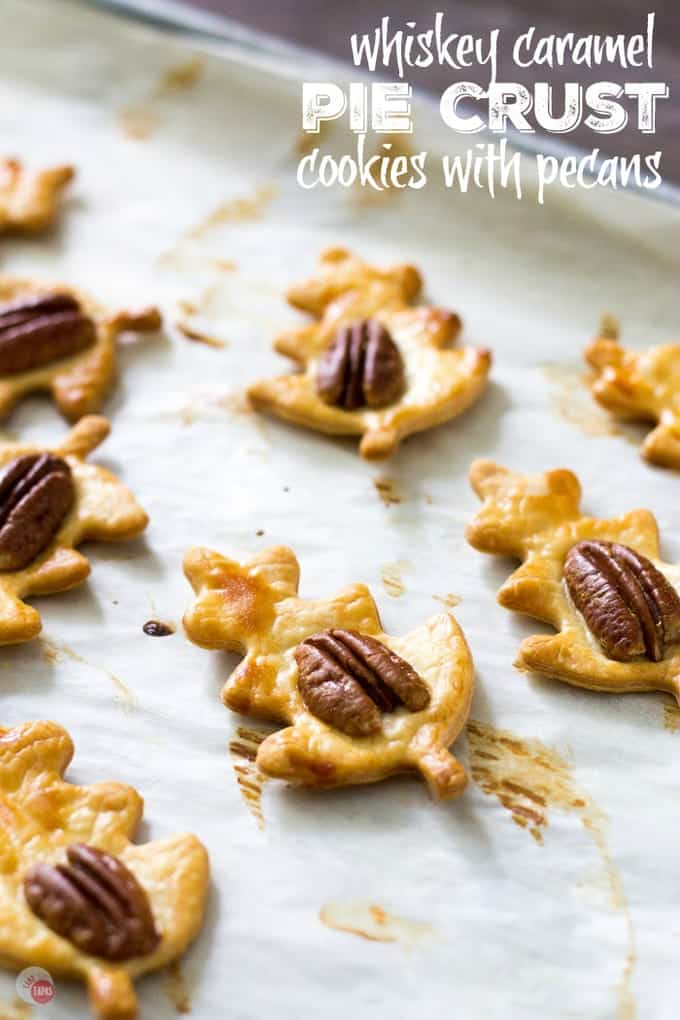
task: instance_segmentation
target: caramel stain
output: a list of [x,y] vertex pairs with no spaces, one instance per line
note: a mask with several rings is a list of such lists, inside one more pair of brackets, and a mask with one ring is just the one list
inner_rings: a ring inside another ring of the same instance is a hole
[[194,88],[203,75],[205,67],[205,59],[196,55],[171,67],[164,72],[151,94],[152,100],[159,100],[176,93]]
[[29,1020],[34,1015],[30,1005],[18,997],[11,1003],[0,1001],[0,1020]]
[[610,313],[604,313],[601,318],[599,330],[599,336],[604,339],[618,340],[620,333],[620,325],[617,317]]
[[470,720],[466,727],[472,778],[486,794],[495,796],[519,826],[528,830],[537,843],[542,844],[550,810],[576,811],[598,850],[608,884],[611,906],[622,914],[627,932],[627,952],[617,992],[617,1020],[635,1020],[636,1008],[631,987],[631,979],[636,960],[636,942],[632,919],[621,875],[611,855],[606,838],[606,817],[587,792],[580,789],[574,781],[569,764],[561,755],[534,739],[523,739],[479,721]]
[[433,595],[432,598],[443,605],[447,608],[453,608],[460,604],[462,600],[461,597],[452,593],[447,593],[445,596]]
[[672,732],[680,732],[680,709],[676,703],[670,703],[668,704],[664,704],[664,728]]
[[405,492],[398,481],[387,477],[380,477],[374,480],[374,487],[382,503],[386,506],[398,505],[403,502],[406,497]]
[[320,922],[327,927],[358,936],[371,941],[412,944],[432,936],[435,931],[430,924],[403,919],[385,910],[380,906],[356,901],[348,902],[329,902],[322,907],[319,913]]
[[293,149],[294,153],[299,156],[304,156],[310,153],[323,142],[326,137],[330,132],[332,122],[326,121],[322,121],[319,125],[319,130],[315,133],[303,131],[297,136]]
[[191,1000],[186,980],[180,964],[179,960],[174,960],[168,966],[165,973],[164,989],[168,997],[174,1006],[178,1014],[188,1014],[191,1010]]
[[577,427],[585,435],[592,437],[624,436],[625,432],[612,420],[610,416],[595,403],[588,388],[589,374],[569,365],[549,364],[543,366],[543,375],[552,386],[554,397],[554,407],[560,417],[568,423]]
[[249,401],[245,390],[233,390],[225,393],[216,393],[208,391],[201,391],[195,394],[185,396],[183,402],[172,411],[172,416],[178,415],[182,424],[186,426],[190,426],[201,420],[205,420],[211,418],[211,412],[223,411],[238,417],[250,418],[257,431],[266,438],[266,427],[255,413],[253,408]]
[[408,563],[402,560],[391,564],[386,564],[382,569],[382,580],[383,586],[388,595],[392,597],[400,597],[405,591],[405,584],[402,577],[402,572],[408,568]]
[[227,224],[260,220],[278,192],[274,185],[260,185],[251,196],[236,197],[219,205],[205,218],[187,232],[184,237],[185,240],[198,240],[216,228]]
[[241,726],[236,730],[236,737],[229,742],[229,749],[233,762],[233,766],[240,792],[244,802],[255,819],[259,829],[263,829],[265,822],[261,804],[262,790],[266,778],[256,765],[257,752],[260,745],[272,731],[261,731]]
[[121,130],[130,140],[143,141],[152,136],[159,124],[159,116],[155,111],[141,106],[129,106],[121,109],[118,113],[118,123]]
[[172,67],[165,71],[158,82],[141,102],[124,107],[118,111],[117,118],[119,126],[125,135],[131,139],[141,141],[148,139],[157,129],[160,123],[159,104],[168,96],[194,87],[202,75],[205,61],[201,57],[195,56]]
[[143,626],[143,632],[149,636],[156,637],[162,637],[174,635],[176,629],[174,625],[153,619],[146,622]]
[[227,342],[223,340],[208,334],[192,326],[185,322],[180,321],[176,323],[177,330],[187,339],[191,341],[201,343],[210,347],[222,349],[227,346]]
[[384,179],[389,181],[393,166],[397,160],[409,160],[415,153],[411,140],[402,134],[377,135],[377,142],[371,156],[378,156],[379,160],[370,166],[368,174],[374,182],[374,186],[368,183],[364,186],[358,178],[352,193],[355,201],[364,206],[384,203],[406,193],[409,189],[401,188],[390,185],[385,186],[381,182],[381,167],[384,167]]
[[139,706],[136,696],[116,674],[104,667],[91,663],[73,649],[66,645],[57,643],[43,637],[41,641],[43,658],[50,663],[55,663],[67,658],[80,663],[105,674],[112,683],[114,690],[114,701],[120,705],[127,715]]

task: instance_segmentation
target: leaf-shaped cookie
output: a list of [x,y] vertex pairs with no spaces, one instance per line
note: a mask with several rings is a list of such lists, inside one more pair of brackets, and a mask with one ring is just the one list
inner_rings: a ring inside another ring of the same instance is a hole
[[[210,873],[207,852],[193,835],[181,835],[137,846],[129,841],[141,818],[144,804],[136,790],[113,781],[78,787],[62,778],[74,752],[69,734],[55,722],[29,722],[11,729],[0,729],[0,957],[4,965],[19,970],[30,965],[46,969],[52,976],[85,980],[94,1014],[104,1020],[132,1020],[138,1013],[132,979],[159,968],[181,955],[201,927]],[[115,935],[125,926],[149,929],[145,953],[130,956]],[[106,947],[92,943],[92,948],[109,953],[103,957],[77,948],[99,921],[110,941]]]

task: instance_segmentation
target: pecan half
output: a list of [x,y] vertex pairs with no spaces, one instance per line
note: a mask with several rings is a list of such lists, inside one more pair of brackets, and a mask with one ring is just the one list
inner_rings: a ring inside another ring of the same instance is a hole
[[376,639],[351,630],[329,629],[307,638],[294,650],[299,672],[299,690],[309,711],[323,721],[351,736],[367,736],[381,731],[381,711],[390,712],[400,704],[415,712],[424,709],[430,702],[430,693],[425,683],[407,662]]
[[92,319],[83,313],[79,303],[72,295],[60,293],[24,297],[0,307],[0,375],[12,375],[38,368],[81,351],[96,341],[96,328]]
[[644,556],[624,544],[602,541],[581,541],[571,548],[565,560],[564,575],[572,600],[583,616],[590,630],[609,658],[624,662],[643,655],[656,662],[662,660],[667,646],[680,640],[680,597],[665,576]]
[[405,370],[401,353],[387,330],[378,321],[370,319],[341,327],[337,332],[320,360],[317,377],[317,391],[324,401],[351,411],[363,406],[374,408],[382,407],[396,400],[402,393],[405,382]]
[[25,898],[32,912],[56,933],[72,942],[82,952],[114,961],[121,961],[153,952],[161,939],[156,929],[147,894],[127,867],[116,857],[85,844],[73,844],[67,850],[68,863],[54,866],[42,863],[34,864],[24,876]]
[[28,565],[48,545],[72,507],[75,499],[75,489],[70,468],[66,461],[50,453],[24,455],[9,462],[0,478],[0,571],[18,570]]

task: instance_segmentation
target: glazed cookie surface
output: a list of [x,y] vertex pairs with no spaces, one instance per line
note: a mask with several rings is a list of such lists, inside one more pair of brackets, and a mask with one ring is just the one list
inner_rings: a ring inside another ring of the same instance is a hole
[[575,474],[563,468],[532,476],[516,473],[490,461],[476,461],[470,471],[471,484],[484,505],[466,529],[469,543],[482,552],[515,557],[524,561],[497,593],[500,605],[552,625],[559,634],[531,636],[522,642],[515,665],[520,669],[563,680],[576,686],[614,693],[641,691],[663,691],[680,696],[680,600],[674,586],[680,582],[680,568],[660,561],[658,528],[654,516],[644,508],[607,520],[584,516],[580,509],[581,488]]
[[314,316],[314,323],[278,336],[274,349],[298,362],[300,372],[256,383],[247,391],[253,405],[287,420],[332,435],[360,435],[360,454],[367,459],[389,458],[406,436],[450,420],[473,403],[485,387],[491,363],[489,350],[451,347],[462,327],[458,316],[444,309],[412,304],[421,291],[421,276],[413,266],[402,265],[381,271],[341,248],[324,251],[318,271],[308,280],[288,290],[288,303]]
[[181,955],[201,927],[209,879],[208,854],[193,835],[183,835],[135,846],[129,841],[141,819],[144,803],[136,790],[117,782],[103,782],[80,787],[62,778],[75,750],[69,734],[55,722],[29,722],[10,729],[0,729],[0,808],[4,820],[0,833],[0,960],[4,966],[18,970],[30,966],[44,967],[53,977],[78,978],[87,984],[93,1013],[104,1020],[131,1020],[138,1015],[132,979],[159,968]]
[[161,324],[160,313],[153,307],[135,311],[107,312],[89,298],[68,287],[0,276],[0,418],[6,417],[21,398],[33,392],[48,392],[64,416],[71,422],[99,410],[114,383],[116,374],[116,340],[125,331],[144,333],[157,331]]
[[289,724],[263,741],[257,753],[257,764],[263,773],[296,784],[319,789],[378,781],[394,773],[416,770],[424,777],[435,800],[457,797],[467,784],[465,770],[447,749],[465,724],[473,690],[473,663],[462,632],[450,613],[438,614],[402,638],[387,636],[382,629],[375,603],[366,585],[354,584],[331,599],[309,600],[298,597],[299,565],[291,549],[273,546],[243,564],[206,549],[193,548],[185,556],[185,572],[197,596],[183,620],[188,637],[203,648],[236,651],[246,656],[224,685],[221,699],[233,711]]
[[18,159],[2,159],[0,163],[0,232],[23,232],[36,233],[44,230],[52,224],[56,217],[62,191],[74,176],[75,170],[71,165],[56,166],[35,172],[28,171]]
[[38,610],[22,601],[29,596],[51,594],[68,590],[84,581],[90,573],[89,561],[74,548],[84,540],[113,541],[132,539],[146,528],[148,517],[128,489],[109,470],[86,463],[86,458],[109,434],[109,421],[97,416],[87,416],[80,421],[57,447],[50,449],[19,443],[0,444],[0,644],[22,643],[36,637],[42,627]]

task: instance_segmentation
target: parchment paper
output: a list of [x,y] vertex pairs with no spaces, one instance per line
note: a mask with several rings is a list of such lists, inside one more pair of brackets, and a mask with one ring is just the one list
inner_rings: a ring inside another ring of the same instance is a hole
[[[113,305],[159,300],[168,315],[227,343],[221,348],[190,341],[178,333],[124,347],[119,387],[106,406],[113,435],[95,458],[119,472],[152,516],[145,540],[115,548],[93,545],[91,582],[69,594],[42,599],[43,637],[27,646],[0,650],[1,724],[46,717],[66,725],[76,741],[73,781],[119,780],[136,786],[147,800],[142,839],[191,829],[209,846],[214,879],[205,929],[182,965],[195,1019],[322,1016],[324,1020],[431,1017],[621,1020],[677,1017],[680,872],[677,866],[680,735],[670,701],[659,696],[607,697],[525,678],[510,665],[520,639],[539,628],[497,607],[494,593],[514,565],[485,558],[466,546],[462,529],[478,504],[466,481],[469,462],[483,455],[528,471],[563,465],[578,471],[588,511],[603,517],[646,505],[658,515],[666,558],[679,557],[678,476],[643,465],[629,434],[616,436],[579,388],[580,352],[605,310],[621,317],[625,342],[644,346],[678,336],[679,211],[632,195],[553,191],[542,209],[533,199],[427,189],[369,203],[357,192],[300,191],[295,181],[301,67],[259,66],[231,51],[200,56],[180,41],[65,2],[5,0],[0,5],[0,148],[40,164],[73,159],[79,173],[60,228],[47,240],[2,241],[2,271],[61,279],[85,287]],[[458,616],[478,667],[472,729],[455,746],[477,776],[461,801],[435,807],[416,778],[320,796],[265,784],[262,829],[240,793],[228,747],[240,723],[221,705],[217,692],[236,659],[195,649],[181,635],[180,620],[191,594],[180,568],[184,550],[199,542],[238,557],[280,541],[293,546],[302,564],[302,594],[321,597],[359,579],[372,585],[388,632],[407,630],[441,608],[435,597],[459,596]],[[413,440],[386,466],[362,464],[352,441],[335,441],[247,413],[241,393],[248,382],[286,367],[270,347],[274,333],[297,319],[280,297],[286,284],[307,274],[326,245],[347,244],[377,262],[414,261],[426,275],[428,298],[462,313],[466,340],[494,349],[493,381],[483,399],[461,419]],[[47,400],[25,402],[7,424],[15,435],[53,441],[67,429]],[[55,1001],[32,1012],[58,1020],[88,1015],[83,989],[58,981]],[[427,107],[417,112],[415,147],[455,152],[456,141]],[[171,1018],[176,1009],[162,975],[139,983],[143,1017]],[[153,640],[141,631],[149,617],[177,624],[175,636]],[[2,975],[0,998],[14,1000],[14,976]],[[196,303],[201,316],[177,308],[178,299]]]

